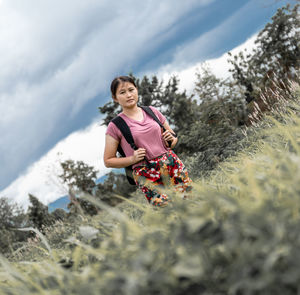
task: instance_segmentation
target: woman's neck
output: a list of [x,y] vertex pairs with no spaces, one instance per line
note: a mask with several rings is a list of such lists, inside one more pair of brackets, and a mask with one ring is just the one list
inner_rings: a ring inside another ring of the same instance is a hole
[[139,107],[136,104],[134,107],[130,108],[123,108],[123,112],[126,116],[131,117],[133,117],[139,113],[140,111]]

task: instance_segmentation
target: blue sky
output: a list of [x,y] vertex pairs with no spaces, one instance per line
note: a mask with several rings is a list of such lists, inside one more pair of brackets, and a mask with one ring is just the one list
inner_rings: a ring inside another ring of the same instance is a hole
[[[42,1],[0,0],[0,141],[0,196],[9,195],[5,189],[27,173],[30,168],[57,144],[76,131],[90,128],[91,124],[102,121],[97,108],[110,100],[109,90],[110,82],[115,76],[131,72],[140,77],[146,74],[162,73],[163,68],[169,72],[183,70],[197,63],[216,58],[241,44],[262,29],[279,7],[293,1],[259,0],[164,0],[125,0],[121,1],[105,0],[46,0]],[[83,144],[79,142],[74,149],[84,149]],[[22,187],[18,187],[18,193],[22,192]],[[24,189],[24,199],[28,192]],[[37,182],[38,178],[30,181]]]

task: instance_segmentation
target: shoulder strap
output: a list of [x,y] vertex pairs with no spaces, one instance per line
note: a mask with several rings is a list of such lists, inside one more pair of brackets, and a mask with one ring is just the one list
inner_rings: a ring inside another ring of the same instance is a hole
[[[126,140],[132,148],[132,149],[136,150],[138,149],[135,144],[133,139],[132,134],[129,127],[125,121],[124,119],[119,116],[118,116],[111,120],[111,122],[112,122],[117,126]],[[136,185],[135,181],[133,178],[132,171],[132,167],[131,165],[127,167],[124,167],[126,176],[128,181],[131,185]],[[126,156],[121,146],[121,144],[119,144],[117,149],[119,153],[120,153],[122,157],[126,157]]]
[[[130,129],[125,121],[122,117],[118,116],[111,121],[119,128],[119,129],[124,137],[128,143],[132,148],[132,149],[136,150],[138,149],[135,144]],[[123,156],[121,152],[118,150],[121,154]],[[120,148],[120,145],[119,146]]]
[[157,117],[149,106],[139,106],[150,116],[159,124],[162,129],[163,127],[163,131],[165,131],[165,128]]
[[[140,106],[143,110],[157,122],[162,129],[163,127],[163,132],[167,131],[166,130],[165,128],[157,117],[149,106]],[[176,133],[172,133],[173,136],[176,137],[177,137]]]

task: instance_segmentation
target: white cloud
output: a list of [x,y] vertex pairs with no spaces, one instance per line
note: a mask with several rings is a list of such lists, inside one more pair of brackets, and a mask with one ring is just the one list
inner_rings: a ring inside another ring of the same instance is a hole
[[[230,65],[227,61],[229,57],[227,52],[220,57],[214,59],[210,59],[202,62],[198,62],[191,66],[181,70],[177,70],[177,64],[173,63],[164,66],[160,68],[157,72],[157,76],[161,78],[166,82],[173,76],[177,76],[180,81],[179,87],[180,91],[187,90],[188,95],[192,93],[194,89],[196,80],[196,74],[197,70],[201,70],[201,66],[203,63],[207,64],[212,71],[217,77],[225,79],[230,77]],[[256,46],[254,42],[257,36],[257,33],[248,39],[244,43],[231,50],[231,52],[234,56],[245,49],[249,52]]]
[[67,187],[63,185],[58,175],[62,173],[60,162],[70,159],[77,161],[83,161],[98,170],[98,177],[108,173],[111,169],[105,167],[103,161],[103,155],[105,140],[105,133],[106,127],[98,125],[100,123],[94,123],[85,129],[73,133],[58,143],[58,144],[39,160],[29,167],[25,173],[9,185],[5,190],[1,192],[1,196],[5,196],[21,205],[26,209],[29,203],[28,192],[38,197],[40,201],[46,204],[53,201],[59,197],[67,193]]
[[25,159],[33,159],[41,150],[43,145],[71,120],[80,120],[76,117],[84,105],[100,93],[108,90],[111,77],[125,69],[131,69],[134,64],[163,43],[167,36],[176,33],[173,29],[178,20],[193,10],[213,2],[213,0],[190,0],[174,4],[172,0],[164,1],[123,1],[121,6],[119,1],[97,0],[82,1],[78,0],[70,1],[53,0],[49,1],[20,1],[2,0],[0,14],[0,142],[0,160],[1,164],[0,179],[3,180],[19,171]]

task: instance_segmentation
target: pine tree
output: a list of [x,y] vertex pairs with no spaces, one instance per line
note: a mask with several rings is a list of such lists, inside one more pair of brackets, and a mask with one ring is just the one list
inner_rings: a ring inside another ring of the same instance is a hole
[[188,96],[186,91],[180,92],[178,88],[179,86],[179,79],[173,75],[169,80],[163,91],[163,94],[161,100],[161,107],[160,111],[165,115],[170,125],[176,133],[180,134],[184,133],[197,118],[198,114],[197,102],[193,97],[193,95]]
[[142,80],[135,78],[131,73],[131,77],[134,79],[137,86],[138,91],[139,95],[139,105],[146,106],[150,106],[150,105],[160,109],[162,104],[161,99],[162,101],[163,89],[163,82],[158,80],[157,76],[152,76],[151,80],[146,76],[143,77]]
[[42,232],[44,232],[45,227],[46,227],[54,223],[54,220],[48,211],[48,207],[39,201],[38,198],[31,194],[29,194],[29,199],[31,204],[28,208],[28,216],[34,227],[35,227]]

